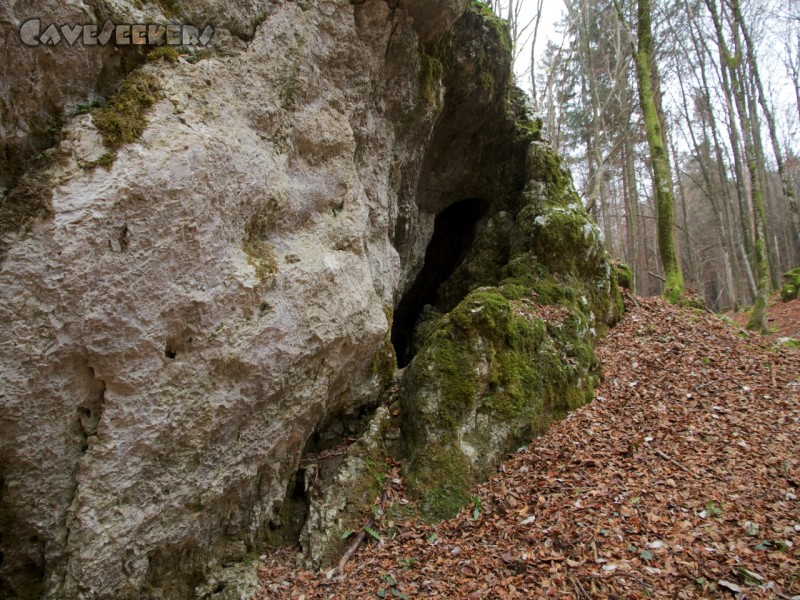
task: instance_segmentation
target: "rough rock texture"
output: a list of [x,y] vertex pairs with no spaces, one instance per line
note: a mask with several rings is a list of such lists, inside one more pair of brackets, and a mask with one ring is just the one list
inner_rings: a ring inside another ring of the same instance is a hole
[[[275,535],[309,440],[336,419],[374,401],[395,366],[388,338],[394,309],[421,272],[437,216],[456,201],[475,198],[481,208],[475,249],[441,291],[448,299],[436,309],[448,311],[478,285],[498,285],[496,274],[550,281],[553,295],[575,279],[575,303],[598,275],[588,306],[609,302],[609,278],[597,274],[604,260],[590,225],[565,200],[564,176],[548,152],[525,154],[536,130],[520,118],[522,105],[508,95],[509,56],[504,28],[473,7],[463,16],[466,0],[213,2],[97,3],[115,15],[163,14],[169,8],[195,23],[216,18],[230,31],[225,52],[193,62],[151,61],[131,76],[155,80],[142,138],[116,149],[107,147],[97,127],[109,113],[82,114],[69,119],[55,148],[4,197],[0,217],[9,206],[37,206],[0,230],[0,597],[130,598],[208,596],[216,592],[214,570],[231,569]],[[67,113],[70,105],[125,70],[117,56],[31,48],[3,77],[3,138],[14,174],[35,150],[35,118]],[[528,357],[567,348],[535,323],[539,344],[522,349]],[[518,280],[515,299],[495,300],[508,327],[519,327],[508,311],[534,284]],[[578,389],[589,371],[583,354],[576,370],[558,380],[561,389]],[[580,245],[579,255],[547,252],[564,234]],[[41,2],[37,16],[54,21],[72,18]],[[413,434],[423,443],[446,438],[441,432],[420,428]],[[585,309],[577,308],[573,330],[594,326]],[[14,26],[28,14],[18,1],[6,9]],[[507,342],[489,334],[468,341],[491,340],[499,353]],[[421,397],[430,399],[438,382],[420,383]],[[29,83],[34,96],[14,96],[21,82]],[[474,294],[448,317],[469,312]],[[422,371],[421,351],[408,373]],[[91,4],[72,3],[69,10],[88,11]],[[122,101],[108,105],[121,112],[131,106]],[[522,241],[519,248],[507,245],[513,233]]]
[[38,153],[53,145],[65,120],[101,95],[107,95],[122,76],[142,61],[148,48],[110,45],[85,46],[79,41],[73,45],[64,40],[53,46],[28,47],[21,43],[19,32],[22,25],[31,19],[40,19],[42,32],[52,23],[58,27],[89,23],[158,23],[179,22],[195,24],[200,27],[211,24],[218,29],[216,39],[218,45],[233,46],[231,35],[246,39],[252,36],[257,18],[268,10],[272,3],[262,0],[163,0],[102,2],[98,0],[79,0],[67,2],[60,0],[11,0],[0,5],[0,60],[4,66],[0,76],[0,192],[14,186],[22,172]]
[[299,540],[312,568],[318,569],[336,561],[350,541],[342,537],[346,532],[360,530],[365,508],[371,506],[379,492],[386,469],[387,448],[384,439],[389,432],[391,421],[389,410],[384,407],[379,407],[369,422],[363,435],[343,451],[332,452],[328,458],[316,458],[306,464],[304,485],[309,497],[308,513]]
[[[600,230],[589,220],[559,159],[547,145],[536,141],[529,147],[526,169],[527,183],[516,211],[501,211],[491,218],[458,270],[441,286],[437,304],[442,313],[430,309],[418,331],[418,353],[404,373],[399,392],[403,413],[403,435],[408,483],[420,499],[422,515],[435,519],[450,517],[469,499],[469,487],[489,474],[507,453],[542,431],[553,420],[592,399],[596,372],[593,346],[598,333],[621,318],[622,306],[615,275],[604,249]],[[451,310],[454,290],[473,290]]]
[[[143,67],[160,81],[162,99],[149,111],[149,125],[140,142],[121,148],[111,168],[86,168],[106,152],[90,115],[77,116],[66,125],[58,156],[46,169],[45,201],[52,216],[34,222],[26,232],[4,232],[5,252],[0,269],[0,362],[3,374],[0,518],[3,591],[24,596],[125,597],[186,594],[203,579],[210,563],[223,564],[257,548],[278,511],[307,439],[325,416],[371,398],[381,379],[373,371],[373,356],[384,345],[388,324],[385,310],[418,266],[407,257],[425,246],[433,213],[417,210],[416,191],[439,111],[443,72],[423,68],[434,50],[420,45],[412,11],[374,0],[353,6],[348,2],[273,3],[247,50],[234,56]],[[420,28],[447,32],[464,3],[446,1]],[[501,102],[505,89],[483,96],[484,106]],[[486,121],[484,139],[492,143],[495,124]]]

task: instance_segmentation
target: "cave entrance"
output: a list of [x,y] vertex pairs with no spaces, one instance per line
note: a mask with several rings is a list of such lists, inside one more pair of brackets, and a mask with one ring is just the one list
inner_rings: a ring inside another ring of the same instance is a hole
[[425,305],[436,305],[439,287],[452,275],[465,258],[475,238],[480,220],[484,211],[484,204],[480,199],[470,198],[454,203],[436,216],[433,234],[426,251],[423,267],[408,292],[402,297],[394,315],[391,339],[395,349],[399,368],[406,367],[413,357],[413,340],[415,325]]

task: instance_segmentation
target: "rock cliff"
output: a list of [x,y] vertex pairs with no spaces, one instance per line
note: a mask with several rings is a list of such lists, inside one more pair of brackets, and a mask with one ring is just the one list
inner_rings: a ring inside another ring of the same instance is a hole
[[[395,349],[405,370],[399,377],[400,435],[394,442],[429,516],[445,515],[508,448],[589,397],[594,365],[591,345],[596,331],[619,316],[618,296],[596,227],[587,220],[557,157],[546,147],[510,83],[510,42],[501,22],[467,0],[313,0],[63,3],[44,1],[3,7],[4,63],[12,66],[1,76],[4,192],[0,214],[0,597],[175,598],[225,593],[225,583],[208,587],[209,575],[258,553],[292,517],[287,508],[304,493],[301,458],[325,437],[346,437],[349,428],[395,376]],[[32,15],[46,22],[173,19],[216,26],[216,46],[198,53],[59,46],[22,48],[14,33]],[[64,124],[49,134],[42,122]],[[455,465],[456,480],[440,477]]]

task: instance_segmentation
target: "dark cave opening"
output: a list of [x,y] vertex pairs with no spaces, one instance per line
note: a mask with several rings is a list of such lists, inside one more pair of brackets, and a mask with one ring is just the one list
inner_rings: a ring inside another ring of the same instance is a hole
[[402,298],[395,311],[391,337],[397,356],[398,367],[402,368],[408,365],[413,358],[413,339],[416,323],[425,305],[436,305],[439,287],[452,275],[465,258],[476,236],[479,221],[483,215],[485,203],[478,199],[470,198],[454,203],[436,216],[432,238],[427,247],[423,267],[409,290]]

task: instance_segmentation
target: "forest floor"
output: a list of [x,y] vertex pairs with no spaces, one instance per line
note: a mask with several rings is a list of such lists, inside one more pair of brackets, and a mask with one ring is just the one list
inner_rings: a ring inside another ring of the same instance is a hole
[[[768,304],[768,326],[770,331],[769,336],[773,339],[777,339],[782,337],[796,339],[800,340],[800,300],[785,303],[781,301],[779,294],[775,294],[770,300]],[[747,311],[740,311],[729,316],[739,325],[745,328],[750,316]]]
[[[413,522],[378,522],[379,542],[370,535],[338,575],[316,574],[295,568],[290,548],[262,557],[259,599],[364,598],[573,598],[579,600],[633,598],[800,598],[800,349],[774,346],[775,338],[750,335],[718,317],[669,305],[658,299],[628,300],[626,317],[598,346],[604,374],[595,401],[552,426],[547,433],[509,458],[492,479],[475,489],[473,502],[452,519],[432,527]],[[407,502],[396,464],[383,493],[389,502]],[[800,324],[800,299],[780,309],[788,327]]]

